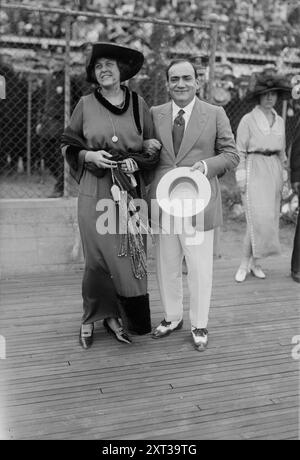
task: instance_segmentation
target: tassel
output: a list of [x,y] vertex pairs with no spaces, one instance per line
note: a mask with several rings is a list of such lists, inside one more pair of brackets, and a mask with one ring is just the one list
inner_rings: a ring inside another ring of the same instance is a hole
[[119,203],[120,199],[120,188],[117,186],[119,185],[113,184],[111,188],[111,192],[113,199],[116,203]]
[[126,256],[127,256],[128,252],[128,239],[127,230],[128,220],[127,197],[127,192],[125,191],[120,191],[119,209],[120,223],[120,245],[118,255],[119,257]]
[[135,236],[133,235],[129,235],[128,240],[129,238],[129,242],[131,261],[132,269],[135,277],[138,279],[142,279],[147,273],[147,269],[145,252],[143,247],[140,243],[140,242],[135,240]]
[[141,232],[142,228],[146,230],[146,226],[142,222],[133,201],[132,197],[125,191],[121,191],[120,194],[119,206],[120,224],[120,245],[118,255],[120,257],[128,255],[128,247],[131,261],[131,265],[134,276],[138,279],[142,279],[147,273],[147,261],[143,239]]
[[143,278],[147,273],[147,262],[146,257],[143,240],[142,236],[140,232],[139,221],[136,214],[130,218],[128,222],[128,239],[130,251],[131,260],[132,268],[134,275],[137,279]]

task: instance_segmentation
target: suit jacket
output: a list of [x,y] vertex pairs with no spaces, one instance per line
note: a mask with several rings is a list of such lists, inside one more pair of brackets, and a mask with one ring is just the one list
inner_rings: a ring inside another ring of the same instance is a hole
[[291,175],[291,183],[300,182],[300,122],[298,122],[296,130],[296,134],[292,145],[290,161]]
[[[154,173],[150,189],[149,199],[156,199],[156,188],[163,175],[176,167],[189,166],[200,160],[205,160],[208,170],[207,176],[211,186],[211,196],[210,201],[204,211],[204,227],[205,231],[210,230],[222,224],[222,206],[219,182],[217,176],[236,167],[239,162],[239,156],[237,152],[229,120],[223,108],[209,104],[196,98],[195,104],[185,131],[179,151],[175,158],[172,136],[172,102],[151,108],[155,131],[155,137],[162,143],[160,162]],[[196,229],[203,230],[203,223],[201,229],[197,224]],[[203,219],[196,220],[201,224]]]

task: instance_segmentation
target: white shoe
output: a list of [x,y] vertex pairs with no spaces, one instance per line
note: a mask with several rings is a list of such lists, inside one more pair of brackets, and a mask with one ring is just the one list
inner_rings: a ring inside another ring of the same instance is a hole
[[240,267],[237,271],[235,277],[235,281],[238,282],[244,282],[249,272],[250,271],[246,268]]
[[265,279],[266,277],[266,276],[262,269],[260,265],[251,265],[250,268],[251,273],[256,277],[260,279]]

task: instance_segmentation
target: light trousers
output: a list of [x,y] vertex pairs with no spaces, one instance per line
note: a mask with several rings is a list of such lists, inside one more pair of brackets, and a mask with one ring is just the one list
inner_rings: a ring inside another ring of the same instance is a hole
[[190,297],[190,319],[192,327],[201,328],[207,328],[211,297],[213,266],[213,252],[214,230],[202,232],[203,242],[197,245],[189,244],[189,240],[186,234],[172,235],[166,235],[162,234],[156,236],[156,254],[157,276],[160,292],[162,304],[166,321],[179,321],[183,315],[182,261],[184,256],[186,261],[188,273],[187,278]]

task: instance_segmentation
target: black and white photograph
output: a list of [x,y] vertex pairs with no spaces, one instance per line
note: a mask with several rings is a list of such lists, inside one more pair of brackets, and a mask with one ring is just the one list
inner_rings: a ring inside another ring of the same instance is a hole
[[[300,0],[0,0],[0,441],[46,440],[91,441],[97,457],[200,456],[204,440],[300,440]],[[88,446],[83,454],[93,457]]]

